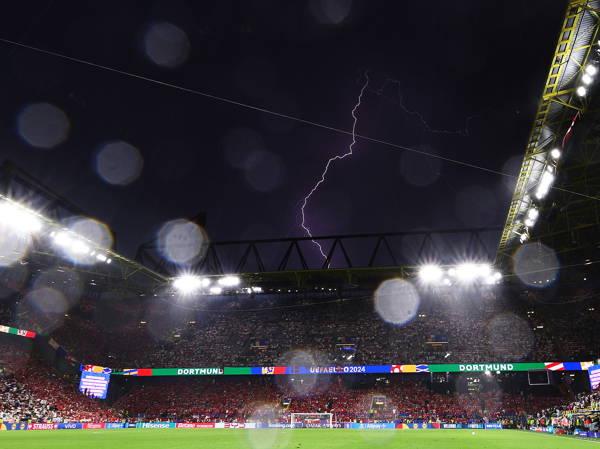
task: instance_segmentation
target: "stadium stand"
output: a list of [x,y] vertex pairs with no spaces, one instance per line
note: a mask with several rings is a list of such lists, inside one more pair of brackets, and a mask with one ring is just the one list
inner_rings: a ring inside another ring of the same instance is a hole
[[[158,298],[108,298],[85,293],[66,314],[49,313],[25,306],[18,294],[6,296],[0,304],[1,324],[36,330],[44,339],[51,338],[65,348],[73,368],[68,375],[57,375],[32,348],[32,340],[12,337],[0,338],[0,362],[4,369],[0,381],[2,421],[9,422],[24,420],[39,422],[153,420],[245,422],[249,420],[266,419],[289,423],[291,413],[332,412],[336,421],[457,422],[502,421],[506,427],[525,427],[560,421],[568,414],[568,429],[594,426],[594,418],[570,413],[598,399],[598,395],[576,401],[556,388],[537,395],[507,385],[477,392],[464,391],[454,386],[443,391],[419,377],[414,380],[398,377],[369,378],[367,384],[343,381],[339,376],[320,376],[317,384],[309,388],[289,379],[260,378],[150,380],[125,379],[114,383],[108,405],[79,394],[74,370],[80,362],[116,367],[220,366],[269,365],[289,362],[294,349],[301,349],[315,357],[315,362],[343,364],[432,362],[548,360],[585,360],[600,352],[597,323],[599,311],[585,299],[566,305],[544,303],[527,291],[519,296],[481,291],[458,298],[451,295],[423,296],[415,318],[403,325],[390,325],[374,312],[372,299],[361,297],[339,300],[289,299],[264,295],[209,299],[195,310]],[[374,398],[384,399],[377,406]]]
[[49,371],[47,367],[39,364],[30,362],[27,367],[19,370],[14,374],[6,374],[0,377],[0,419],[4,422],[70,422],[112,421],[119,418],[112,409],[82,395],[76,391],[74,379],[64,379]]
[[[384,421],[411,422],[482,422],[486,420],[514,419],[545,407],[562,403],[560,397],[530,396],[503,393],[498,391],[476,393],[435,393],[421,381],[395,379],[386,383],[366,386],[362,385],[348,386],[337,376],[323,384],[314,386],[314,391],[302,394],[290,383],[276,385],[272,378],[255,379],[183,382],[163,382],[138,385],[114,404],[116,408],[127,410],[131,418],[156,419],[171,419],[240,422],[256,419],[256,414],[268,403],[272,416],[281,422],[289,422],[289,413],[332,412],[338,422],[359,421],[363,422]],[[373,401],[380,397],[380,406]]]
[[576,400],[564,405],[545,409],[529,417],[527,423],[528,427],[539,426],[546,426],[551,425],[555,428],[560,430],[564,433],[572,434],[577,430],[583,431],[596,432],[600,431],[600,391],[596,391],[591,393],[583,393],[579,394]]
[[[174,307],[158,300],[151,301],[145,306],[121,311],[121,305],[115,304],[111,311],[94,301],[83,300],[51,335],[78,360],[105,366],[217,366],[274,365],[282,362],[291,349],[306,348],[324,360],[339,363],[422,363],[468,361],[475,362],[533,360],[588,360],[600,352],[600,330],[592,324],[600,318],[600,311],[585,302],[575,304],[550,306],[532,301],[521,302],[483,296],[476,298],[423,299],[418,313],[413,320],[403,326],[388,324],[373,311],[372,301],[363,299],[317,304],[313,301],[282,301],[289,307],[272,308],[273,301],[256,298],[228,299],[226,308],[213,306],[201,311],[173,311]],[[351,353],[341,353],[340,345],[353,348]],[[105,315],[121,317],[116,322],[105,319]],[[22,326],[36,323],[20,320]],[[131,343],[124,347],[122,341]]]

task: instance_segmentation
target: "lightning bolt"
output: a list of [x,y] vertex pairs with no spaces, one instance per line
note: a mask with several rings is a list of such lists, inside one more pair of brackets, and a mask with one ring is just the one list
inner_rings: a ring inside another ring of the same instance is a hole
[[408,108],[405,104],[400,81],[392,78],[388,78],[379,89],[372,91],[376,94],[385,98],[384,92],[389,83],[397,86],[398,105],[406,114],[417,118],[421,123],[425,130],[433,134],[437,134],[456,135],[465,137],[469,137],[469,122],[480,114],[475,114],[470,116],[465,119],[465,128],[463,129],[456,130],[436,129],[431,126],[420,112]]
[[367,72],[364,73],[365,81],[361,89],[356,103],[351,112],[353,120],[352,133],[352,141],[349,146],[347,152],[341,155],[334,156],[329,159],[326,164],[320,178],[304,198],[301,208],[301,226],[306,234],[317,247],[322,257],[326,259],[327,257],[320,243],[313,239],[313,235],[306,222],[306,217],[305,210],[309,200],[316,192],[320,186],[325,182],[326,176],[331,166],[335,161],[342,160],[353,154],[354,147],[356,143],[356,128],[358,120],[357,112],[360,107],[364,93],[368,86],[370,80]]

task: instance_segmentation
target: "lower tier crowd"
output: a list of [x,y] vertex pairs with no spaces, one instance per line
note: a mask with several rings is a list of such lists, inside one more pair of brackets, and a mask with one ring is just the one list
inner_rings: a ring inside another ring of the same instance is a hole
[[570,401],[563,396],[544,396],[503,392],[500,388],[476,392],[436,392],[424,382],[408,378],[383,378],[366,385],[350,385],[339,376],[319,376],[315,378],[272,378],[195,379],[152,381],[139,381],[123,390],[119,398],[109,403],[88,398],[78,392],[73,381],[48,372],[40,366],[31,366],[12,374],[0,376],[0,420],[4,422],[112,422],[125,421],[232,422],[265,422],[290,423],[290,413],[332,413],[335,422],[448,422],[457,423],[499,421],[509,427],[520,427],[552,425],[570,431],[576,428],[597,430],[600,405],[600,392],[581,395]]

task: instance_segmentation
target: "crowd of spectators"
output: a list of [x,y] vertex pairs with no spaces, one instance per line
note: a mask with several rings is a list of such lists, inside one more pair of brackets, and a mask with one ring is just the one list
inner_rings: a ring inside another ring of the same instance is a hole
[[61,378],[43,365],[29,362],[27,367],[19,370],[13,374],[7,372],[0,376],[0,423],[31,422],[37,423],[82,422],[92,422],[117,420],[118,416],[113,409],[80,394],[76,389],[76,384],[73,379]]
[[[103,291],[96,295],[87,293],[69,300],[69,310],[36,307],[16,290],[11,279],[0,279],[0,323],[34,331],[51,337],[79,362],[115,367],[235,366],[286,364],[291,352],[300,349],[309,351],[314,357],[330,363],[370,364],[389,363],[467,363],[512,361],[590,360],[600,354],[600,329],[595,325],[600,319],[600,309],[593,298],[565,305],[541,303],[528,291],[503,293],[496,290],[465,291],[448,289],[431,294],[421,293],[418,307],[404,323],[391,324],[377,312],[372,295],[337,297],[332,293],[321,299],[318,293],[303,296],[268,294],[194,298],[183,301],[170,295],[134,297]],[[409,306],[399,297],[394,307],[401,308]],[[9,296],[4,295],[7,285],[13,290]],[[344,353],[339,349],[343,346],[352,350]]]
[[476,392],[435,392],[419,381],[395,379],[368,385],[347,385],[339,376],[330,378],[319,378],[318,383],[305,380],[287,378],[281,382],[271,378],[196,380],[140,383],[116,402],[113,407],[126,411],[130,419],[201,421],[210,422],[218,421],[239,422],[268,420],[280,422],[290,422],[290,413],[332,413],[336,422],[358,421],[435,422],[477,422],[510,419],[515,420],[542,408],[560,404],[564,401],[558,396],[540,396],[505,393],[499,390]]
[[563,405],[545,409],[533,415],[529,416],[527,423],[528,427],[544,427],[551,426],[560,433],[567,433],[572,434],[577,430],[593,432],[600,432],[600,391],[596,390],[595,392],[589,393],[582,393],[573,401]]
[[6,369],[0,374],[0,418],[4,422],[89,422],[128,420],[170,420],[196,422],[235,422],[262,421],[289,422],[291,413],[332,412],[335,421],[464,422],[501,421],[507,425],[523,423],[526,416],[537,416],[538,422],[554,422],[559,416],[569,416],[568,427],[591,424],[581,412],[599,407],[600,395],[582,396],[570,403],[557,394],[536,395],[531,389],[521,392],[507,384],[516,374],[506,376],[500,384],[491,376],[474,392],[458,381],[473,380],[469,375],[457,375],[454,382],[441,389],[426,376],[267,376],[204,378],[128,378],[114,379],[113,401],[101,401],[88,398],[77,391],[77,374],[60,375],[27,350],[21,343],[24,339],[11,335],[11,344],[3,343],[2,352],[13,355],[12,361],[24,356],[25,362],[3,362]]
[[[550,307],[515,303],[489,294],[476,298],[440,298],[423,300],[414,318],[403,324],[390,324],[374,310],[373,300],[369,298],[319,303],[313,300],[271,301],[267,298],[229,298],[220,306],[199,310],[181,309],[178,304],[149,299],[142,308],[111,315],[120,317],[118,328],[95,309],[85,314],[73,313],[51,336],[79,360],[106,366],[129,367],[234,366],[262,365],[267,366],[286,364],[291,352],[302,349],[329,363],[369,364],[390,363],[463,363],[516,361],[589,360],[600,352],[600,330],[594,324],[600,317],[600,310],[585,304]],[[350,348],[351,352],[341,353],[341,346]]]

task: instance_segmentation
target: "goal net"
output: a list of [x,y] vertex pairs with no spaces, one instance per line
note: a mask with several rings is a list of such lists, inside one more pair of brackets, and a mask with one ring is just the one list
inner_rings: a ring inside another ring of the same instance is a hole
[[291,428],[333,428],[333,413],[291,413]]

